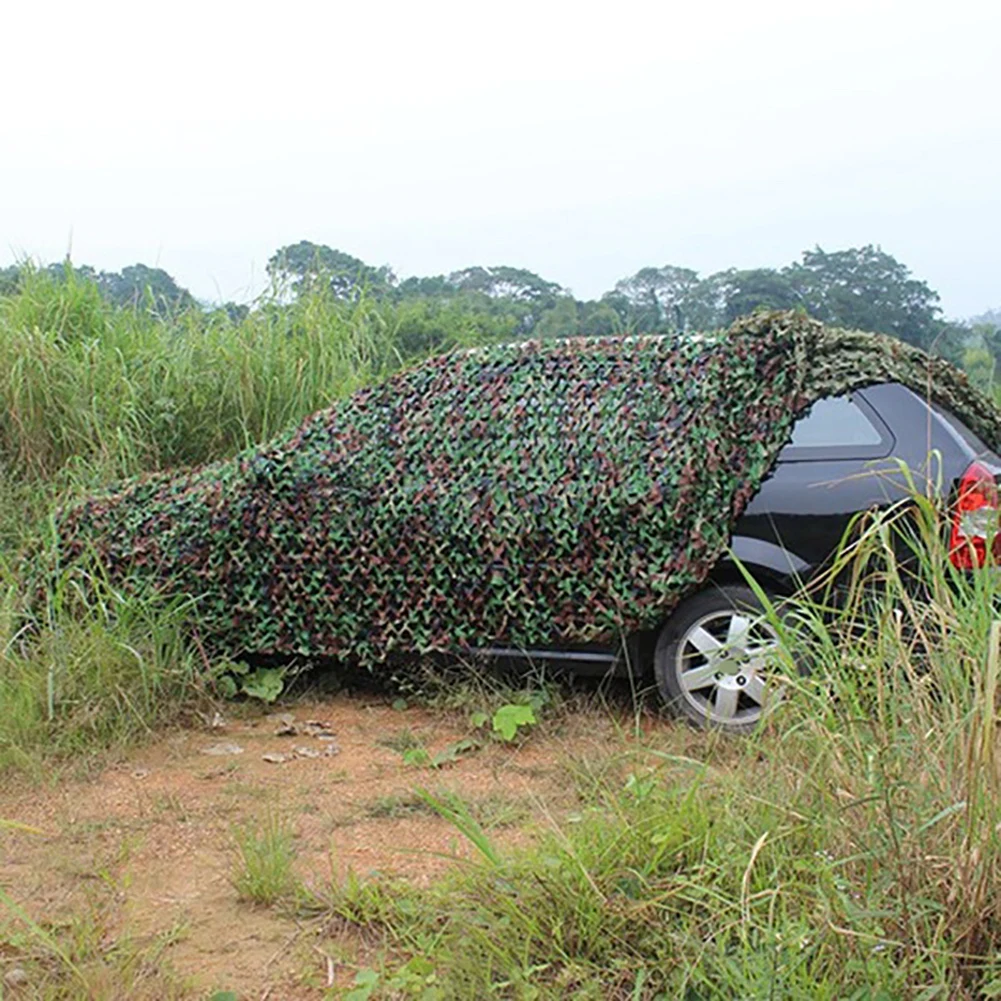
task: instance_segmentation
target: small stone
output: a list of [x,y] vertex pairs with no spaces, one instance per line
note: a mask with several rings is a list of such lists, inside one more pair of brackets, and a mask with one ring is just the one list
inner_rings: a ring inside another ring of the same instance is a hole
[[262,760],[269,763],[279,764],[283,764],[295,759],[295,754],[287,754],[275,752],[269,752],[262,755]]
[[318,758],[322,755],[320,751],[306,746],[296,746],[293,751],[297,757],[306,758]]
[[207,748],[203,748],[201,753],[217,756],[234,755],[243,754],[244,748],[237,744],[229,742],[218,743]]
[[340,753],[340,749],[338,745],[334,743],[328,743],[325,747],[323,752],[324,756],[332,757]]
[[22,968],[18,967],[14,967],[5,974],[3,979],[5,984],[10,987],[17,987],[28,982],[29,976],[27,972]]
[[303,731],[306,735],[327,740],[335,735],[331,724],[325,721],[309,720],[302,725]]

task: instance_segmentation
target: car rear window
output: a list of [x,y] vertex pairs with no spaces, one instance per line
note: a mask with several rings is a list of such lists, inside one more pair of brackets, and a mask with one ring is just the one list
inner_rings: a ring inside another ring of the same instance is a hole
[[819,400],[811,408],[794,426],[792,438],[786,449],[847,447],[858,446],[877,446],[883,441],[883,435],[862,410],[850,397],[844,396]]

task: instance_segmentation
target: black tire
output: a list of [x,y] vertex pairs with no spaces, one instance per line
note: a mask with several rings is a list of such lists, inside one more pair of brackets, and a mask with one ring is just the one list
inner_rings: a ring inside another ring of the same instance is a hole
[[756,594],[747,585],[713,585],[680,603],[661,630],[657,640],[654,658],[655,678],[660,693],[668,707],[701,728],[713,727],[732,732],[747,732],[757,724],[767,704],[768,694],[765,678],[775,657],[773,652],[779,641],[777,630],[764,616],[764,609]]

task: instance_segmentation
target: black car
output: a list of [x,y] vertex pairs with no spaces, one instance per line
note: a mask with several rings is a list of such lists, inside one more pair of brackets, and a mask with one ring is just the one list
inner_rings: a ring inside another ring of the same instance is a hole
[[[858,514],[906,498],[909,487],[899,473],[901,463],[954,498],[949,544],[950,558],[961,570],[983,564],[999,523],[996,478],[1001,477],[1001,459],[954,416],[899,383],[883,383],[843,396],[821,399],[795,424],[791,441],[780,453],[776,465],[733,529],[730,550],[769,595],[791,595],[824,567]],[[652,649],[653,670],[660,693],[668,703],[694,722],[739,730],[753,726],[762,713],[766,688],[763,669],[777,636],[770,624],[752,613],[759,602],[733,559],[718,563],[705,587],[678,604],[656,636]],[[569,650],[519,650],[493,647],[480,651],[490,655],[555,660],[585,674],[623,673],[635,669],[630,662],[645,647],[641,644],[618,649],[592,647]]]

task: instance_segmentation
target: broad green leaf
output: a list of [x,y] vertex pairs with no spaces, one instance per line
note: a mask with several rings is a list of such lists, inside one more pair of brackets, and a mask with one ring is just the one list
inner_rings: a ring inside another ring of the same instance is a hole
[[536,716],[531,706],[508,704],[499,708],[494,714],[492,721],[493,730],[498,733],[506,742],[514,739],[520,727],[536,724]]

